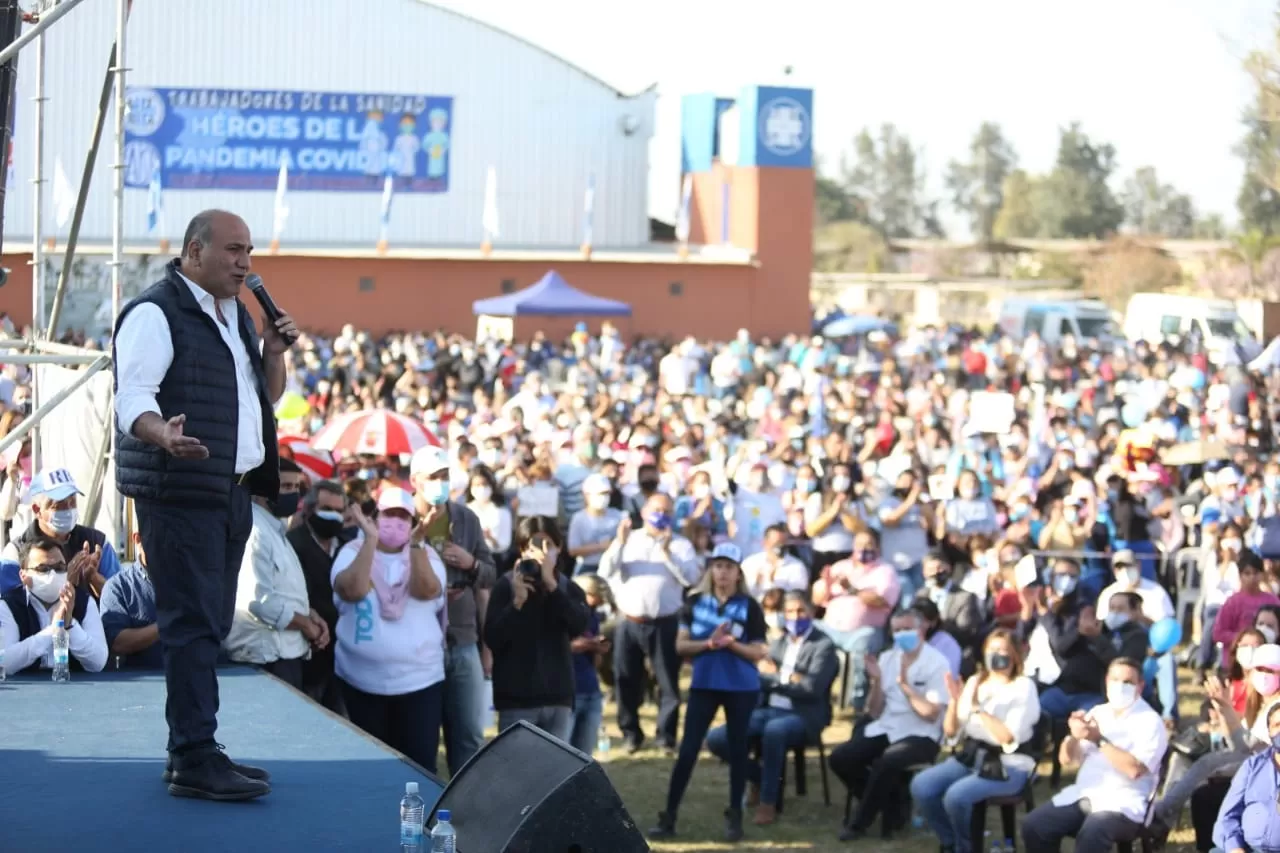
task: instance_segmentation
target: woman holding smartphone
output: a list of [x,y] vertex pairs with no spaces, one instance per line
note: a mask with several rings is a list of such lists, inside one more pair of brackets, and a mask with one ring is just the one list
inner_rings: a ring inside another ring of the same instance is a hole
[[725,839],[732,842],[742,839],[742,806],[748,770],[748,724],[759,699],[760,679],[756,664],[767,655],[765,618],[761,607],[749,594],[741,568],[741,551],[732,542],[717,546],[708,560],[708,570],[688,598],[681,614],[676,643],[677,654],[694,660],[686,710],[684,731],[670,779],[666,810],[660,813],[658,825],[649,831],[649,838],[660,839],[674,837],[677,812],[711,723],[722,707],[725,713],[730,772],[729,807],[726,812]]
[[491,593],[484,625],[484,639],[493,656],[493,699],[500,731],[523,719],[566,742],[571,738],[576,685],[570,641],[587,630],[588,610],[583,592],[562,573],[558,565],[564,550],[562,537],[555,519],[534,515],[521,520],[515,534],[515,551],[519,555],[513,570],[499,578]]

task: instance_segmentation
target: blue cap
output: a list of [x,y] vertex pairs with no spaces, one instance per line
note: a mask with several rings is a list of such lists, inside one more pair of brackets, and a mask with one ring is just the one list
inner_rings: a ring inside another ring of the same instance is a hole
[[451,817],[451,812],[447,809],[440,809],[437,813],[437,822],[442,822],[440,821],[446,822],[450,821]]

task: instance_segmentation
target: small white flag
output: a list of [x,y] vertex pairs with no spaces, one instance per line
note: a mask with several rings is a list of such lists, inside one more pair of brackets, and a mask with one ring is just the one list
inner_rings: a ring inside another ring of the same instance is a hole
[[488,170],[486,180],[482,221],[486,242],[490,242],[499,236],[499,215],[497,201],[496,169],[491,166]]
[[162,195],[161,172],[158,164],[154,170],[149,182],[148,201],[148,214],[147,219],[149,236],[157,236],[161,234],[163,227],[163,200]]
[[60,232],[70,220],[76,206],[76,194],[72,187],[63,167],[60,157],[55,159],[55,169],[53,187],[53,199],[56,228]]
[[287,152],[281,159],[274,202],[273,231],[273,244],[278,244],[284,230],[289,213],[286,203],[286,198],[288,182],[288,166],[289,158]]
[[680,205],[677,215],[675,230],[677,241],[683,244],[687,244],[690,236],[690,212],[693,183],[692,174],[685,174],[683,181]]
[[389,171],[385,178],[381,203],[380,226],[380,234],[378,244],[379,250],[385,251],[388,245],[389,229],[394,191],[394,181],[393,176]]
[[595,187],[595,174],[589,174],[584,200],[584,229],[583,246],[590,250],[593,244],[593,230]]

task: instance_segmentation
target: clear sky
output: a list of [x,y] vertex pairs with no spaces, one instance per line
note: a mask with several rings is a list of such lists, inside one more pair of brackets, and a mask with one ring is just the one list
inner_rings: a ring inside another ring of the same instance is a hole
[[[1136,167],[1154,165],[1162,179],[1191,194],[1202,211],[1220,213],[1233,223],[1242,166],[1231,150],[1241,134],[1240,113],[1250,98],[1250,82],[1240,63],[1250,49],[1270,43],[1276,0],[789,0],[649,0],[642,4],[589,0],[434,0],[541,45],[624,91],[638,91],[656,82],[661,95],[651,156],[650,213],[670,220],[676,207],[679,165],[679,97],[707,90],[731,96],[746,83],[783,83],[782,68],[792,65],[790,84],[815,89],[814,134],[817,153],[834,169],[860,127],[893,121],[923,148],[931,192],[941,193],[941,173],[949,159],[963,156],[974,130],[982,120],[998,121],[1018,151],[1021,165],[1036,172],[1051,167],[1059,126],[1077,119],[1094,139],[1116,145],[1121,180]],[[948,214],[948,226],[961,232],[964,226]]]

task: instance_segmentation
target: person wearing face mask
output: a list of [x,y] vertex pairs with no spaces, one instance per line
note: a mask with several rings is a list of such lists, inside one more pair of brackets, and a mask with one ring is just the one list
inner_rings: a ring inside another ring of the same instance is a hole
[[942,731],[948,739],[963,738],[961,747],[947,760],[915,775],[910,785],[912,799],[939,840],[942,850],[957,853],[973,853],[971,823],[974,805],[989,798],[1015,795],[1022,790],[1035,767],[1037,756],[1032,753],[1032,739],[1040,708],[1034,682],[1023,674],[1019,644],[1012,632],[997,629],[988,636],[982,650],[984,669],[964,682],[948,674],[946,681],[948,701]]
[[[1097,612],[1106,616],[1112,610],[1110,603],[1114,595],[1130,593],[1136,596],[1140,606],[1127,608],[1133,622],[1144,631],[1156,623],[1175,616],[1173,603],[1167,591],[1158,583],[1142,576],[1137,554],[1129,550],[1119,550],[1112,555],[1112,565],[1115,582],[1103,589],[1098,599]],[[1176,661],[1172,652],[1167,652],[1155,658],[1156,672],[1154,687],[1158,695],[1161,715],[1166,721],[1175,722],[1178,716]],[[1146,653],[1145,645],[1138,657],[1142,658]],[[1124,656],[1133,656],[1127,652],[1120,652]]]
[[494,558],[496,568],[499,574],[509,569],[514,558],[509,552],[512,544],[512,515],[502,491],[498,488],[496,476],[487,466],[479,465],[470,471],[468,485],[460,499],[476,516],[480,523],[485,542]]
[[622,517],[622,512],[609,507],[612,487],[608,479],[599,473],[586,478],[582,485],[585,507],[574,514],[570,521],[567,545],[569,555],[576,560],[575,575],[596,572],[602,555],[612,543]]
[[[1212,844],[1219,849],[1231,852],[1262,853],[1280,848],[1280,823],[1276,816],[1277,804],[1280,800],[1280,705],[1268,711],[1265,722],[1268,735],[1265,748],[1244,763],[1233,778],[1212,826]],[[1200,833],[1197,825],[1197,841]]]
[[675,524],[678,529],[683,529],[690,520],[694,521],[710,530],[715,541],[722,541],[729,536],[728,524],[725,515],[725,502],[713,494],[711,474],[703,468],[692,472],[688,479],[686,493],[677,498],[674,506]]
[[919,501],[924,493],[915,471],[907,470],[898,475],[893,492],[882,500],[877,511],[882,533],[882,546],[887,559],[891,562],[898,573],[902,597],[906,600],[913,599],[924,582],[921,565],[929,549],[925,506]]
[[647,660],[659,683],[658,739],[663,748],[674,753],[677,740],[680,698],[679,677],[681,661],[675,646],[684,594],[703,574],[692,545],[687,539],[673,532],[672,501],[665,495],[657,492],[649,497],[642,510],[643,527],[633,530],[630,516],[622,516],[612,543],[599,560],[598,575],[612,587],[619,616],[612,651],[617,694],[617,721],[631,754],[641,749],[645,739],[640,724],[639,710],[648,682]]
[[892,620],[893,647],[878,656],[866,655],[864,665],[869,681],[868,718],[857,724],[849,741],[832,750],[828,765],[860,802],[849,823],[839,835],[841,841],[862,839],[882,810],[888,811],[886,828],[899,826],[904,815],[893,804],[905,801],[903,782],[906,769],[914,765],[931,763],[937,755],[942,737],[942,719],[948,697],[946,678],[950,671],[946,658],[924,640],[924,623],[915,611],[909,610],[895,614]]
[[[1258,610],[1265,605],[1280,606],[1280,598],[1262,586],[1264,574],[1262,561],[1255,553],[1247,549],[1241,549],[1236,561],[1240,586],[1239,591],[1227,598],[1213,623],[1212,632],[1214,642],[1226,648],[1230,646],[1239,632],[1252,626]],[[1223,661],[1224,665],[1229,666],[1231,661]]]
[[1064,838],[1073,836],[1078,853],[1110,853],[1117,843],[1135,841],[1143,831],[1150,798],[1155,789],[1168,743],[1168,732],[1157,714],[1141,697],[1143,690],[1141,664],[1129,658],[1118,658],[1109,665],[1106,676],[1107,701],[1088,712],[1075,711],[1068,720],[1069,735],[1059,748],[1062,764],[1079,766],[1075,782],[1055,795],[1051,801],[1040,806],[1025,818],[1021,827],[1026,853],[1058,853]]
[[997,513],[991,499],[982,494],[977,475],[971,470],[965,469],[958,477],[955,498],[946,502],[943,512],[937,515],[935,534],[939,540],[946,539],[954,546],[961,547],[966,538],[976,535],[994,536],[998,532]]
[[977,596],[961,588],[959,583],[954,579],[952,568],[941,551],[934,551],[925,556],[922,565],[925,584],[916,595],[916,600],[929,600],[938,610],[941,629],[955,640],[961,651],[959,674],[966,676],[972,674],[975,668],[974,654],[984,626]]
[[[1126,591],[1109,596],[1106,609],[1097,611],[1102,619],[1102,628],[1094,638],[1095,653],[1100,660],[1108,662],[1117,657],[1125,657],[1142,660],[1146,657],[1148,645],[1147,627],[1142,622],[1141,600],[1135,593]],[[1086,611],[1082,616],[1082,623],[1094,617]]]
[[222,646],[234,662],[256,665],[299,690],[303,688],[303,662],[310,648],[324,650],[330,643],[329,624],[310,606],[306,578],[296,552],[286,535],[288,520],[298,513],[302,472],[296,463],[288,459],[280,459],[280,490],[275,502],[256,495],[252,498],[253,524],[245,550],[237,588],[236,608],[231,630]]
[[1241,495],[1241,477],[1239,471],[1231,467],[1226,467],[1215,472],[1212,477],[1212,494],[1205,498],[1200,507],[1201,513],[1210,508],[1217,510],[1224,522],[1247,523],[1247,515]]
[[69,561],[78,553],[87,549],[95,558],[85,565],[86,573],[73,579],[73,583],[85,586],[95,598],[99,597],[106,581],[121,569],[118,556],[102,531],[79,523],[77,498],[82,495],[69,471],[65,469],[46,469],[33,477],[26,496],[31,505],[32,521],[25,531],[11,539],[0,554],[0,594],[20,586],[17,573],[18,556],[24,544],[37,538],[53,539],[61,545],[65,559]]
[[854,494],[855,479],[850,465],[839,463],[832,466],[826,487],[821,491],[811,491],[804,504],[804,534],[810,538],[813,557],[810,578],[816,581],[827,567],[849,558],[853,551],[854,534],[867,526],[865,515]]
[[1253,627],[1264,637],[1264,641],[1269,644],[1275,644],[1280,637],[1280,607],[1265,605],[1256,613]]
[[1218,664],[1213,628],[1219,613],[1228,598],[1240,589],[1238,560],[1243,544],[1240,528],[1230,523],[1222,524],[1217,509],[1208,509],[1201,517],[1204,544],[1201,558],[1198,562],[1201,568],[1201,628],[1197,658],[1199,669],[1205,671]]
[[743,560],[742,569],[748,588],[754,598],[760,599],[767,590],[774,589],[805,591],[809,585],[809,573],[807,567],[796,558],[786,553],[786,543],[790,537],[785,525],[777,524],[767,529],[765,533],[764,550]]
[[449,500],[448,487],[449,460],[443,448],[427,446],[414,453],[409,467],[415,507],[424,539],[443,561],[446,569],[447,624],[445,658],[444,713],[447,763],[453,775],[484,744],[483,723],[485,694],[485,664],[480,645],[488,593],[496,579],[496,565],[476,512],[463,504]]
[[[752,760],[747,769],[748,789],[746,805],[756,808],[754,824],[767,826],[776,820],[782,775],[788,751],[817,741],[832,718],[830,691],[839,669],[835,646],[822,632],[813,626],[812,606],[803,590],[786,592],[783,604],[785,633],[771,644],[767,655],[758,663],[764,702],[752,712],[747,728],[747,739],[760,739],[760,760]],[[729,760],[728,729],[721,726],[709,731],[706,740],[707,750],[723,760]]]
[[594,473],[597,451],[594,428],[589,424],[582,424],[573,429],[566,452],[555,468],[553,478],[559,490],[559,516],[561,523],[567,525],[570,519],[585,506],[583,482]]
[[304,574],[310,606],[327,625],[330,642],[325,649],[312,648],[310,657],[303,664],[303,690],[313,699],[341,716],[346,716],[340,683],[334,676],[334,646],[332,639],[336,633],[338,614],[335,604],[331,579],[332,566],[339,549],[358,534],[346,528],[349,513],[343,487],[333,480],[318,480],[311,485],[303,499],[302,522],[291,528],[286,535],[296,554]]
[[59,542],[47,537],[27,540],[19,556],[21,586],[0,595],[0,642],[4,650],[4,664],[7,675],[17,674],[34,665],[48,669],[53,667],[53,636],[57,622],[61,620],[68,633],[71,666],[90,672],[102,672],[108,660],[108,651],[98,603],[86,589],[70,583],[69,575],[84,572],[84,564],[89,559],[84,552],[77,553],[68,566]]
[[1091,601],[1087,609],[1078,592],[1080,566],[1073,560],[1057,559],[1052,566],[1050,582],[1043,598],[1034,595],[1037,586],[1027,586],[1024,590],[1024,608],[1019,629],[1022,636],[1029,637],[1039,627],[1060,673],[1040,697],[1042,711],[1052,719],[1065,720],[1074,712],[1087,710],[1104,701],[1100,693],[1105,666],[1092,643],[1102,630],[1101,623],[1095,618]]
[[406,490],[387,486],[378,497],[376,522],[360,511],[353,512],[362,535],[341,548],[333,566],[332,581],[339,612],[335,643],[336,676],[342,681],[346,705],[352,723],[434,773],[441,729],[445,674],[444,635],[446,571],[442,559],[428,543],[428,531],[423,524],[414,525],[415,501]]
[[786,514],[780,497],[773,489],[770,483],[767,464],[761,460],[751,465],[744,484],[739,485],[730,479],[732,498],[726,513],[734,542],[746,558],[763,550],[765,529],[777,524],[785,524]]

